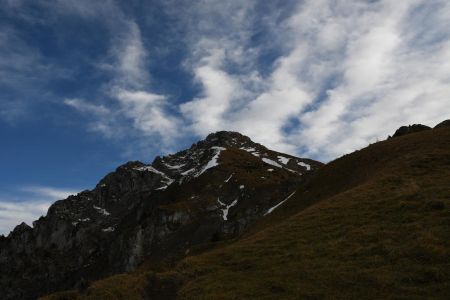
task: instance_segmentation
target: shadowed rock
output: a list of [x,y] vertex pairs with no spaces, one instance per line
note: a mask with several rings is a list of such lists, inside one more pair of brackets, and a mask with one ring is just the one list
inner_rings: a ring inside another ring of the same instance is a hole
[[431,128],[425,125],[419,124],[415,124],[407,126],[402,126],[398,129],[396,131],[393,136],[393,137],[397,137],[409,134],[426,130],[430,130]]

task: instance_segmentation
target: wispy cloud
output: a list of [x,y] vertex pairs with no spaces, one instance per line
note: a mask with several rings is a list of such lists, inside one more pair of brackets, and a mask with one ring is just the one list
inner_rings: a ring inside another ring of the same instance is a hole
[[178,120],[166,113],[165,109],[167,105],[167,98],[164,96],[143,91],[118,90],[116,97],[120,104],[125,115],[133,120],[134,127],[144,133],[149,135],[158,134],[163,141],[167,139],[168,142],[177,136],[178,124]]
[[92,104],[92,103],[82,99],[74,98],[70,98],[72,99],[64,99],[64,104],[65,104],[74,108],[81,112],[84,112],[99,115],[103,115],[111,113],[110,109],[106,108],[105,106],[100,104],[98,105]]
[[131,121],[134,129],[138,130],[145,136],[156,136],[167,144],[176,139],[178,121],[167,112],[169,103],[167,96],[152,92],[151,88],[151,76],[147,70],[149,55],[144,45],[139,27],[134,21],[130,21],[128,30],[124,32],[122,37],[116,40],[112,50],[115,58],[112,67],[112,71],[116,74],[110,85],[109,95],[119,104],[118,114],[123,117]]
[[[171,24],[158,24],[145,18],[147,6],[142,4],[142,15],[136,17],[136,10],[123,9],[118,1],[95,2],[58,0],[51,6],[45,1],[37,1],[59,16],[75,16],[89,21],[96,20],[109,30],[107,49],[94,64],[103,77],[95,95],[66,97],[64,104],[92,117],[88,127],[110,138],[134,136],[141,141],[151,140],[161,142],[163,148],[175,145],[178,140],[187,135],[199,137],[216,130],[237,130],[272,148],[326,161],[385,137],[401,125],[418,122],[432,125],[450,116],[450,81],[448,74],[450,59],[450,3],[442,0],[380,1],[338,0],[273,1],[264,3],[255,1],[202,1],[191,3],[168,0],[150,6],[162,8],[161,15],[168,16]],[[184,63],[178,67],[192,76],[192,82],[177,82],[178,77],[164,76],[171,70],[164,70],[161,81],[175,80],[173,86],[193,84],[193,89],[181,97],[175,92],[159,92],[149,66],[159,58],[151,50],[152,42],[157,40],[184,58]],[[13,39],[13,44],[21,47],[20,58],[39,57],[20,39]],[[18,59],[21,71],[36,63]],[[0,114],[18,107],[10,103],[0,107]],[[159,29],[171,25],[171,35],[159,35]],[[152,31],[151,26],[162,26]],[[9,33],[8,40],[16,37]]]
[[128,21],[128,30],[123,33],[121,37],[116,40],[112,50],[114,53],[115,61],[113,64],[113,71],[117,73],[117,77],[115,78],[115,82],[117,85],[137,88],[141,88],[149,83],[149,75],[146,71],[146,67],[148,64],[148,54],[144,47],[140,30],[137,24],[133,21]]
[[25,186],[13,192],[14,196],[3,194],[0,195],[0,234],[7,235],[16,226],[22,222],[24,222],[31,226],[33,221],[37,219],[41,216],[45,215],[50,205],[57,200],[64,199],[70,195],[78,193],[76,192],[77,191],[45,186]]
[[[123,21],[126,25],[114,40],[109,51],[109,62],[99,63],[99,68],[112,74],[112,79],[103,86],[104,94],[100,96],[104,98],[98,103],[94,104],[82,99],[67,99],[63,102],[81,112],[90,114],[95,118],[90,125],[90,129],[101,132],[107,136],[116,138],[126,135],[131,131],[137,130],[140,135],[147,137],[154,136],[163,142],[163,147],[172,143],[177,138],[179,120],[170,115],[168,97],[151,91],[151,76],[147,70],[149,55],[144,45],[139,27],[133,20]],[[105,107],[113,107],[113,109]]]
[[25,192],[34,197],[34,200],[41,199],[45,200],[43,199],[58,200],[63,199],[71,195],[73,195],[77,193],[77,191],[73,190],[57,188],[53,187],[43,186],[26,186],[20,189]]
[[195,66],[193,71],[196,79],[201,85],[203,89],[202,94],[190,101],[181,105],[181,111],[192,123],[192,129],[197,133],[205,135],[212,131],[215,131],[223,129],[225,113],[230,110],[233,104],[242,94],[241,87],[236,79],[222,70],[225,58],[225,54],[223,49],[211,49],[207,57],[203,57],[199,63]]
[[[52,69],[57,72],[50,64],[45,63],[40,52],[29,45],[24,38],[18,31],[7,25],[0,24],[0,89],[2,92],[0,95],[0,121],[14,122],[18,118],[24,116],[28,111],[30,105],[29,96],[35,93],[44,85],[49,76]],[[34,102],[40,101],[36,98]]]

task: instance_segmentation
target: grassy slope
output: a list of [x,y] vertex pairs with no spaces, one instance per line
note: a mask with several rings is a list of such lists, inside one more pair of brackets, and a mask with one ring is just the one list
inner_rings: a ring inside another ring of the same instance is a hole
[[[393,139],[372,145],[367,148],[343,157],[322,168],[305,189],[297,191],[296,195],[266,218],[260,221],[252,232],[234,243],[182,260],[170,275],[155,275],[142,271],[128,275],[120,275],[95,283],[84,296],[73,295],[67,298],[94,299],[138,299],[161,290],[174,290],[179,277],[184,280],[177,294],[182,299],[357,299],[366,298],[415,299],[421,298],[450,299],[450,128],[436,130],[417,133]],[[51,299],[63,299],[56,296]]]

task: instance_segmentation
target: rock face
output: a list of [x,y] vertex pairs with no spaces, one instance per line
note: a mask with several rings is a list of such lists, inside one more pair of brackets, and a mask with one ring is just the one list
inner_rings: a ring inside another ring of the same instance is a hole
[[398,129],[396,131],[393,136],[393,137],[397,137],[413,133],[425,130],[430,130],[431,128],[425,125],[419,124],[415,124],[407,126],[402,126]]
[[0,294],[3,299],[30,299],[59,290],[81,287],[90,281],[119,272],[132,271],[144,260],[157,262],[181,256],[219,240],[237,236],[256,220],[268,213],[302,184],[322,163],[308,159],[303,159],[272,151],[236,132],[217,132],[187,149],[172,155],[156,158],[151,165],[138,162],[128,162],[103,178],[93,190],[87,190],[54,203],[49,209],[47,215],[34,222],[32,228],[24,223],[19,225],[6,237],[0,236]]

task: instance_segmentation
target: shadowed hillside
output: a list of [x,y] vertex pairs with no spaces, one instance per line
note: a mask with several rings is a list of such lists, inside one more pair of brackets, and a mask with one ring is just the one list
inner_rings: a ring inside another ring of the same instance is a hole
[[331,162],[317,171],[303,187],[271,213],[258,221],[246,234],[233,241],[218,243],[214,249],[184,258],[174,265],[155,268],[149,263],[133,274],[116,276],[94,283],[86,291],[57,294],[45,299],[195,299],[437,299],[449,299],[450,295],[450,147],[450,127],[445,127],[408,134],[377,143]]

